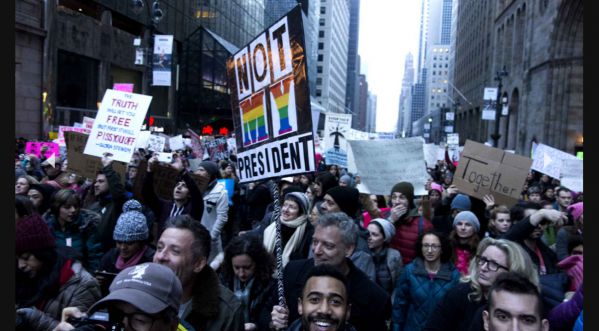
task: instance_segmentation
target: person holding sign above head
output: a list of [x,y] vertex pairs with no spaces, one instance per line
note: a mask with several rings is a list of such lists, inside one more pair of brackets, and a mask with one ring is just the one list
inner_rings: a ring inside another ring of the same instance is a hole
[[84,207],[101,215],[100,223],[98,226],[98,235],[103,247],[103,251],[107,251],[114,246],[113,231],[118,217],[122,211],[122,207],[128,197],[124,186],[120,176],[114,169],[112,165],[113,161],[111,153],[105,153],[101,159],[103,168],[97,175],[91,191],[93,195],[93,201],[88,204],[84,205]]
[[433,228],[432,222],[418,213],[418,209],[414,203],[414,188],[412,184],[408,182],[401,182],[394,185],[391,191],[391,207],[389,215],[387,219],[395,225],[396,232],[389,246],[398,250],[401,254],[404,266],[410,263],[416,256],[416,252],[415,248],[418,236],[427,231]]
[[173,162],[168,165],[179,172],[175,187],[173,189],[172,200],[165,200],[158,197],[154,189],[154,178],[153,167],[158,163],[158,154],[155,153],[148,161],[147,171],[142,188],[142,196],[146,205],[150,207],[156,216],[157,224],[153,238],[159,238],[167,219],[179,215],[184,215],[188,214],[199,221],[203,212],[204,208],[201,198],[201,192],[194,181],[187,172],[183,166],[180,157],[175,155],[173,157]]

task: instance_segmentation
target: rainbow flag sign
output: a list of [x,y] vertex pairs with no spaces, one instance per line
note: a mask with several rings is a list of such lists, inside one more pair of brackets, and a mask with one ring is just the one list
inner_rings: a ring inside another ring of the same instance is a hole
[[301,8],[297,6],[227,60],[227,73],[229,85],[231,89],[231,104],[237,149],[237,170],[240,183],[304,173],[316,170],[310,101]]

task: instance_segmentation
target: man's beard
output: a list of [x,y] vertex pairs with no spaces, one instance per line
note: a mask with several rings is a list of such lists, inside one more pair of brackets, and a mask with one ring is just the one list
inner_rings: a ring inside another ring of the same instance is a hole
[[344,330],[346,322],[345,317],[343,319],[339,320],[328,314],[317,313],[313,313],[306,317],[302,317],[302,324],[305,331],[309,331],[311,323],[322,323],[323,326],[328,324],[330,328],[331,327],[335,328],[335,330],[340,331]]

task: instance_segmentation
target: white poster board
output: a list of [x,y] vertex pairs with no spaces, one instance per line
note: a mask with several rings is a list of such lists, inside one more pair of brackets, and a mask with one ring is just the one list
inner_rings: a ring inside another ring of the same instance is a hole
[[388,195],[395,184],[404,181],[412,183],[415,195],[426,195],[427,191],[423,188],[429,175],[427,174],[424,158],[424,140],[420,137],[407,138],[391,140],[381,140],[349,141],[350,149],[350,166],[348,170],[353,173],[359,173],[361,178],[363,190],[372,194],[383,195]]
[[119,161],[127,163],[130,161],[136,145],[136,140],[150,104],[152,97],[150,96],[107,89],[102,100],[101,106],[93,123],[92,129],[84,151],[85,154],[102,157],[104,153],[111,153],[113,159]]
[[147,142],[148,150],[155,152],[163,152],[166,144],[166,138],[157,135],[151,134],[148,138]]
[[169,144],[171,151],[183,150],[186,148],[185,147],[182,135],[178,135],[174,137],[171,137],[169,140]]
[[579,160],[575,156],[564,152],[555,148],[542,144],[538,144],[534,151],[531,169],[542,173],[554,178],[559,179],[563,160]]
[[582,160],[575,158],[577,159],[569,159],[563,160],[561,170],[561,175],[560,184],[575,192],[583,192],[583,160]]
[[348,167],[347,158],[348,148],[347,141],[349,137],[351,129],[352,114],[327,113],[326,115],[324,131],[324,141],[327,148],[325,151],[326,164],[328,165],[335,164],[342,167]]

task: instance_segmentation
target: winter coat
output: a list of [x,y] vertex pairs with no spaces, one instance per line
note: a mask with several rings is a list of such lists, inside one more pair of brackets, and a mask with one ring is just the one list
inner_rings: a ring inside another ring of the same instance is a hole
[[564,226],[558,230],[556,240],[556,244],[555,249],[558,261],[562,261],[564,259],[569,256],[568,250],[568,246],[570,242],[576,239],[582,240],[582,234],[578,233],[578,231],[572,226]]
[[80,310],[85,312],[97,301],[101,298],[100,288],[94,277],[84,269],[81,263],[74,261],[70,269],[75,273],[65,283],[60,286],[57,296],[47,301],[44,305],[43,309],[32,308],[31,313],[24,319],[24,323],[30,327],[29,330],[51,331],[59,324],[63,308],[70,307],[76,307]]
[[578,317],[582,313],[583,305],[583,284],[577,290],[572,298],[569,300],[560,304],[552,309],[547,316],[550,326],[550,330],[561,331],[572,330]]
[[[401,253],[403,265],[406,265],[412,261],[417,255],[416,248],[416,244],[419,234],[423,233],[433,228],[432,223],[427,219],[418,215],[418,211],[417,208],[413,208],[409,213],[396,222],[395,221],[396,232],[389,246],[397,250]],[[388,220],[393,223],[391,219]]]
[[379,254],[371,253],[374,265],[375,265],[376,276],[375,281],[378,285],[382,287],[391,295],[394,289],[398,278],[402,269],[403,264],[400,252],[392,248],[388,247],[383,249]]
[[418,331],[422,329],[431,315],[437,303],[442,301],[447,291],[458,283],[460,277],[460,273],[451,262],[442,263],[439,270],[432,280],[425,268],[424,261],[418,256],[413,262],[407,265],[404,269],[400,277],[394,296],[394,300],[392,314],[392,331]]
[[106,251],[114,247],[113,232],[116,225],[116,222],[122,211],[122,207],[128,198],[126,191],[120,176],[117,172],[115,172],[111,164],[102,168],[102,173],[105,174],[109,187],[109,191],[98,198],[98,200],[88,206],[87,208],[100,214],[101,218],[98,228],[98,237],[102,244],[103,250]]
[[[304,329],[301,318],[299,318],[296,320],[288,327],[287,331],[308,331]],[[347,323],[340,329],[337,331],[356,331],[355,327],[349,323],[345,322]],[[350,310],[350,314],[351,316],[351,312]]]
[[98,237],[97,227],[100,221],[100,216],[98,213],[84,209],[80,209],[78,216],[74,221],[65,224],[65,231],[62,231],[60,224],[54,214],[49,211],[43,216],[48,226],[56,239],[56,245],[59,247],[69,246],[81,254],[81,261],[86,269],[92,272],[97,271],[103,252],[102,245]]
[[[173,200],[167,200],[159,198],[155,193],[153,184],[154,176],[154,172],[148,172],[145,177],[142,188],[143,201],[145,205],[149,206],[157,217],[158,232],[157,235],[159,237],[164,228],[166,222],[170,217],[174,207],[175,203]],[[186,173],[184,173],[181,178],[185,183],[189,191],[189,198],[183,209],[178,215],[189,215],[196,220],[200,220],[204,209],[204,205],[201,201],[201,193],[194,180]]]
[[[249,304],[249,321],[245,321],[245,323],[253,323],[258,324],[261,315],[265,313],[270,313],[272,307],[268,307],[267,302],[276,290],[276,280],[271,278],[269,282],[260,284],[254,278],[249,294],[248,302]],[[227,280],[221,277],[222,284],[234,293],[234,276]]]
[[468,294],[473,291],[469,282],[465,283],[459,282],[448,290],[442,300],[438,300],[423,329],[425,331],[444,331],[448,330],[457,331],[466,331],[470,329],[471,324],[482,322],[482,315],[478,313],[480,308],[486,304],[486,299],[482,298],[481,301],[475,301],[468,298]]
[[205,226],[210,232],[212,240],[212,245],[210,253],[209,262],[213,261],[218,254],[223,252],[221,233],[228,220],[228,211],[229,207],[228,202],[228,193],[223,183],[214,181],[210,185],[211,189],[206,191],[203,196],[204,204],[203,213],[201,219],[201,224]]
[[240,300],[228,289],[224,286],[220,284],[220,280],[214,270],[206,266],[196,276],[191,303],[183,313],[181,317],[196,330],[211,331],[244,331],[244,322],[242,309]]
[[[386,321],[390,318],[391,310],[391,303],[389,295],[380,287],[368,279],[364,273],[355,267],[351,260],[345,258],[350,270],[347,276],[348,285],[349,301],[351,304],[351,311],[349,321],[358,331],[373,330],[371,331],[387,330],[387,326]],[[285,297],[289,312],[288,319],[289,323],[299,318],[298,307],[298,301],[307,275],[314,266],[314,260],[312,259],[289,261],[284,270],[283,281]],[[261,324],[257,326],[260,330],[267,329],[270,321],[270,313],[261,317]],[[269,303],[268,307],[272,307],[278,303],[278,299],[277,295],[273,295]]]
[[[528,253],[538,270],[540,270],[540,261],[536,253],[527,246],[524,242],[535,229],[535,228],[530,222],[530,216],[529,216],[514,224],[501,238],[510,240],[519,243],[526,252]],[[536,245],[542,256],[548,274],[560,272],[557,266],[557,257],[554,251],[549,248],[540,238],[536,238]]]

